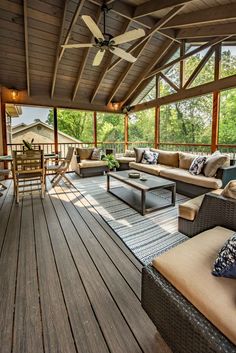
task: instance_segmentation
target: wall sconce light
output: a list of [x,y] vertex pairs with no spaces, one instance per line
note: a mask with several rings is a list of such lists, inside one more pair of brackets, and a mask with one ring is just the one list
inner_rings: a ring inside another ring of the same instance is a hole
[[115,102],[112,102],[112,106],[114,110],[118,110],[119,108],[119,103]]
[[17,89],[13,88],[11,91],[13,101],[14,100],[16,100],[18,96],[18,92],[19,93]]

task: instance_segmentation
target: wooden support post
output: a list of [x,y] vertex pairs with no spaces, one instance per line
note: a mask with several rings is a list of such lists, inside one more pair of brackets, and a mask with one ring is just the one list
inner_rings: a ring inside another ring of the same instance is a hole
[[[212,132],[211,147],[211,151],[212,153],[216,151],[218,146],[218,139],[219,121],[220,101],[220,92],[218,91],[214,91],[213,94],[213,100],[212,121]],[[216,46],[215,51],[215,66],[214,79],[217,80],[220,78],[221,55],[221,44],[220,44]]]
[[[160,106],[156,106],[155,109],[155,127],[154,148],[159,148],[160,138]],[[159,75],[157,75],[156,80],[156,98],[160,97],[159,96]]]
[[[180,88],[184,88],[183,87],[185,83],[185,62],[186,61],[182,60],[180,62]],[[181,44],[180,51],[180,56],[183,57],[184,57],[185,53],[185,42],[183,39]]]
[[2,122],[1,120],[2,126],[2,143],[3,151],[3,155],[7,155],[8,154],[7,143],[7,137],[6,120],[6,105],[7,104],[3,103],[1,105],[1,116]]
[[128,114],[125,114],[124,121],[124,135],[125,141],[124,146],[126,151],[129,147],[128,138],[128,121],[129,119]]
[[53,112],[54,124],[54,142],[55,150],[55,154],[58,154],[59,150],[58,149],[58,123],[57,112],[57,108],[53,108]]
[[94,111],[94,116],[93,114],[94,122],[94,139],[93,137],[94,142],[94,146],[97,147],[97,113],[98,112]]

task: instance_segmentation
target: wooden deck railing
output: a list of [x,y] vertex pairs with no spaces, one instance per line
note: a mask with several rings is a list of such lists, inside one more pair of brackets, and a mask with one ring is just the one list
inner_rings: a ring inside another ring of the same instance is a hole
[[[186,152],[202,154],[211,154],[211,144],[185,143],[160,142],[159,148],[165,150],[181,151]],[[106,149],[113,149],[117,154],[121,154],[125,152],[125,141],[117,142],[107,141],[105,142],[97,142],[97,146],[105,152]],[[69,146],[78,147],[90,147],[94,146],[94,142],[83,142],[79,143],[58,143],[58,149],[60,157],[65,157]],[[218,150],[225,153],[229,153],[232,159],[236,159],[236,144],[218,144],[217,146]],[[138,141],[134,142],[128,141],[128,148],[132,149],[135,147],[154,147],[154,143],[150,141]],[[43,150],[45,154],[55,153],[55,143],[38,143]],[[24,146],[21,144],[8,144],[8,154],[12,154],[12,150],[21,150]]]

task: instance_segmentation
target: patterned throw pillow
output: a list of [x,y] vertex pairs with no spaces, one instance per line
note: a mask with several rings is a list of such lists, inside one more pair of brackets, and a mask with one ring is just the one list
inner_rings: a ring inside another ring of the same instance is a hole
[[189,172],[194,175],[199,175],[201,172],[203,168],[204,164],[206,161],[207,157],[203,156],[197,156],[192,162],[190,168],[189,167]]
[[94,149],[91,156],[91,160],[100,160],[101,156],[101,150],[97,148],[94,148]]
[[234,233],[234,235],[229,239],[227,241],[222,248],[219,253],[217,259],[216,259],[213,267],[212,274],[216,276],[221,277],[236,278],[236,233]]
[[158,153],[150,151],[144,151],[143,157],[141,163],[144,164],[157,164],[158,160]]

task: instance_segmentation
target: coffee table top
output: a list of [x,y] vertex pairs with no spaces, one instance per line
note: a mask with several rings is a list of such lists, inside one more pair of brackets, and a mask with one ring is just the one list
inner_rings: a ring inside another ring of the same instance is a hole
[[[109,171],[108,175],[129,185],[141,190],[145,190],[147,191],[155,189],[167,187],[176,185],[175,184],[175,182],[162,178],[158,176],[151,175],[147,173],[136,171],[138,170],[124,170],[126,171],[110,172]],[[147,180],[143,181],[139,179],[130,178],[129,175],[130,172],[140,173],[140,176],[147,178]]]

